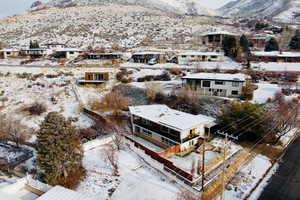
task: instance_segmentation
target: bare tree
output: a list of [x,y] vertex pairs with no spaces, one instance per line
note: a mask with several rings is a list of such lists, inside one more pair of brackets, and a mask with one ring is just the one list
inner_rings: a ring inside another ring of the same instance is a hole
[[154,100],[157,94],[159,93],[163,93],[163,88],[161,84],[156,82],[146,82],[145,85],[147,99],[148,98],[152,100]]
[[118,158],[116,149],[111,145],[108,146],[108,147],[104,149],[103,154],[104,160],[112,169],[112,174],[113,176],[117,176],[119,173]]
[[23,145],[28,138],[29,140],[30,133],[30,129],[26,126],[21,123],[21,120],[17,119],[14,119],[13,117],[9,117],[5,119],[5,124],[4,128],[5,138],[6,141],[10,141],[15,143],[18,148],[22,143]]
[[198,198],[194,196],[192,192],[187,190],[183,190],[185,191],[180,191],[177,195],[176,200],[197,200]]
[[191,173],[193,176],[196,171],[196,163],[194,159],[192,160],[191,169]]
[[275,112],[274,110],[272,113],[272,118],[269,123],[268,123],[270,127],[275,127],[274,132],[275,136],[276,134],[276,139],[274,143],[277,143],[280,139],[294,128],[296,127],[299,122],[298,115],[299,117],[299,103],[298,99],[293,99],[289,101],[283,100],[279,97],[280,101],[275,101],[278,107]]

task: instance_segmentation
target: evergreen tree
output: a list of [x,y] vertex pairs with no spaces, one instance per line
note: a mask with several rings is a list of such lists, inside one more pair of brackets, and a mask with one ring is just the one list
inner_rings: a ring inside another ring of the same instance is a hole
[[248,53],[250,52],[249,46],[249,42],[246,36],[243,34],[240,38],[240,45],[243,51],[243,52]]
[[296,31],[296,32],[295,36],[293,36],[289,44],[290,49],[296,50],[300,50],[300,31]]
[[69,188],[72,188],[78,184],[84,174],[84,170],[82,166],[82,160],[83,154],[80,141],[80,136],[78,131],[72,126],[70,121],[66,120],[63,116],[55,112],[50,112],[45,118],[41,125],[40,129],[37,134],[37,160],[40,179],[48,184],[53,185],[62,185]]
[[279,45],[276,39],[275,38],[271,38],[267,43],[265,47],[265,51],[269,52],[272,51],[279,51]]
[[36,41],[31,41],[30,39],[30,43],[29,48],[31,49],[40,48],[39,43]]
[[223,49],[225,53],[225,56],[233,57],[233,58],[237,57],[238,51],[236,38],[233,36],[225,36],[223,41],[222,43]]

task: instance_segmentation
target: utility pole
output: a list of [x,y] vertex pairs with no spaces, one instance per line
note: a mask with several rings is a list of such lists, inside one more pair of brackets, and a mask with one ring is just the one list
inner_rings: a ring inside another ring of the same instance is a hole
[[202,188],[202,192],[204,192],[204,188],[205,174],[205,149],[206,139],[205,136],[203,141],[202,148],[202,164],[201,168],[202,180],[202,184],[201,182]]
[[228,133],[225,133],[224,149],[223,150],[223,166],[222,181],[222,193],[221,200],[225,200],[225,178],[226,162],[226,153],[227,149],[228,137]]

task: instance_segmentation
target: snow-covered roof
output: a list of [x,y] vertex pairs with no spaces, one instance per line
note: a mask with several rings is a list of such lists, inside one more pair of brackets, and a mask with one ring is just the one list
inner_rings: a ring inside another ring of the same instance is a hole
[[215,35],[228,35],[237,36],[239,35],[231,32],[225,31],[209,31],[211,32],[206,32],[201,34],[202,36]]
[[147,51],[143,52],[137,52],[132,55],[160,55],[165,53],[163,52],[158,52],[150,51]]
[[5,194],[0,192],[0,199],[3,200],[22,200],[16,196],[17,195]]
[[247,75],[240,73],[234,74],[216,73],[194,73],[196,74],[191,74],[184,77],[182,78],[185,79],[193,79],[210,80],[220,80],[227,81],[244,82],[246,80],[247,76]]
[[204,124],[205,125],[209,125],[213,124],[215,120],[214,118],[203,115],[195,115],[187,113],[172,109],[165,105],[157,104],[153,105],[131,106],[129,108],[131,114],[151,121],[176,130],[181,131],[193,128],[198,125]]
[[0,52],[18,52],[20,50],[16,49],[1,49]]
[[94,198],[88,197],[82,194],[72,190],[70,190],[60,186],[55,186],[43,195],[36,199],[37,200],[96,200],[96,198]]
[[184,55],[189,56],[194,55],[198,56],[197,55],[214,56],[221,56],[225,55],[223,53],[215,52],[205,52],[193,51],[190,51],[186,52],[182,52],[177,55],[181,56]]
[[276,57],[300,57],[300,52],[287,52],[273,51],[269,52],[261,51],[251,51],[252,55],[257,56],[261,56]]
[[57,48],[59,49],[55,49],[54,51],[59,52],[77,52],[82,51],[80,49],[76,48]]

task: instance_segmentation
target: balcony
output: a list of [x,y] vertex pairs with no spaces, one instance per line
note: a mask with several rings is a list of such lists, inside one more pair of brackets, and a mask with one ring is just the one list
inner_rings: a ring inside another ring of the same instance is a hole
[[[160,135],[170,139],[179,143],[181,143],[180,134],[181,133],[172,129],[168,129],[171,131],[169,132],[168,132],[161,130],[162,126],[158,124],[156,124],[152,122],[148,123],[148,124],[141,120],[137,119],[135,121],[134,119],[134,124],[135,124],[146,129],[147,129]],[[166,128],[168,127],[163,127]]]

